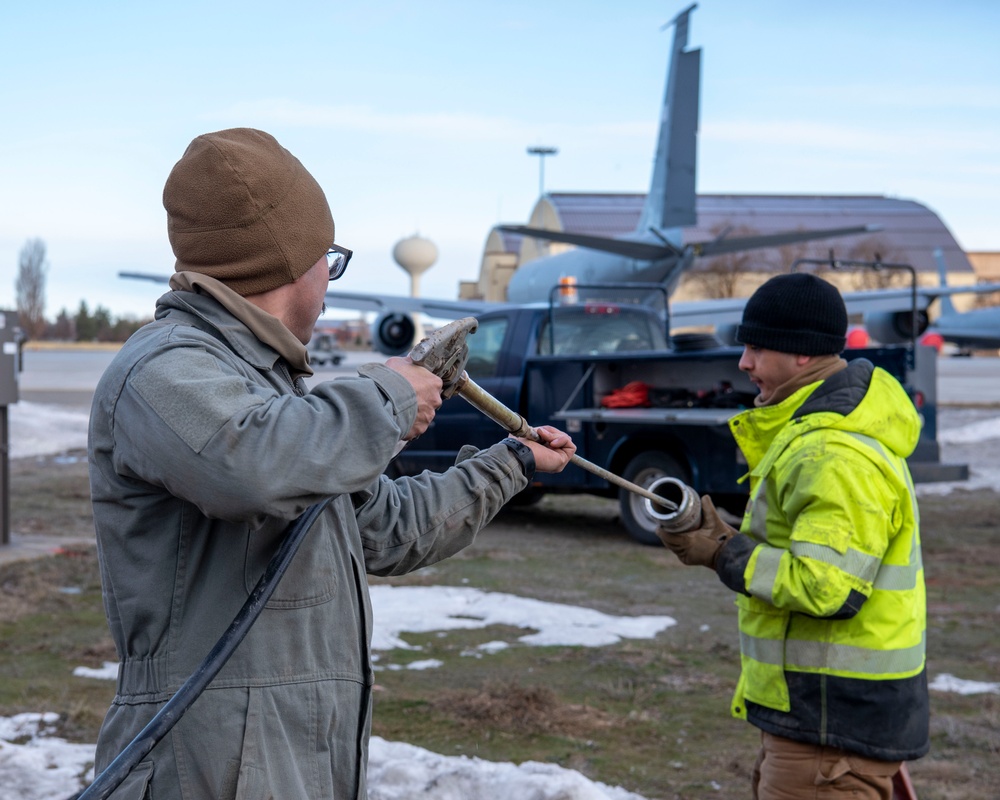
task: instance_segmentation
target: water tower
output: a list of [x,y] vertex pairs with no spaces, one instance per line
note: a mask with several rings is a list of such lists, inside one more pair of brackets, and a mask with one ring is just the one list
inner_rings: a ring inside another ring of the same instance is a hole
[[399,266],[410,275],[411,281],[410,297],[419,297],[419,280],[421,275],[435,263],[438,255],[437,247],[429,240],[416,235],[402,239],[394,246],[393,257]]
[[[420,296],[419,284],[421,275],[435,263],[438,253],[436,245],[429,240],[416,235],[398,241],[393,250],[393,257],[397,264],[410,275],[410,295],[415,298]],[[423,326],[420,319],[420,315],[415,313],[413,317],[414,325],[414,344],[423,338]]]

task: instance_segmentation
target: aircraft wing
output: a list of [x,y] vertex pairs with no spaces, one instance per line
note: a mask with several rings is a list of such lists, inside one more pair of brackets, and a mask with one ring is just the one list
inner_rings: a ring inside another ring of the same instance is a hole
[[[388,314],[401,313],[407,314],[420,313],[439,319],[455,319],[466,316],[474,316],[502,304],[487,301],[439,299],[375,293],[345,292],[331,290],[326,293],[326,307]],[[710,300],[670,302],[671,328],[732,325],[740,322],[747,298],[724,298]],[[911,288],[892,288],[843,294],[848,314],[865,314],[906,311],[910,308],[912,293]],[[925,310],[936,298],[958,294],[976,294],[1000,292],[1000,283],[950,287],[946,286],[917,287],[917,310]],[[119,277],[147,280],[167,284],[170,276],[162,273],[120,272]]]
[[[484,301],[473,301],[451,300],[370,293],[331,291],[326,292],[326,307],[381,313],[392,312],[423,313],[431,317],[453,319],[480,313],[494,304]],[[135,279],[167,284],[170,280],[171,274],[122,271],[117,274],[122,278]]]
[[678,328],[734,324],[741,322],[743,309],[748,298],[726,298],[712,300],[677,302],[670,302],[670,321],[672,329]]
[[720,238],[713,240],[689,245],[697,256],[705,257],[748,250],[774,247],[788,244],[849,235],[878,232],[883,228],[879,225],[861,225],[847,227],[823,229],[802,230],[746,237],[728,238]]
[[[732,324],[740,322],[747,298],[725,298],[709,300],[671,303],[670,310],[672,328]],[[864,314],[907,311],[911,306],[912,292],[911,288],[892,288],[842,294],[849,314]],[[917,287],[917,310],[924,310],[938,297],[960,294],[976,294],[1000,292],[1000,283],[954,287]]]
[[653,261],[681,255],[682,251],[670,244],[643,242],[620,238],[613,238],[549,230],[520,225],[500,225],[499,229],[505,232],[569,244],[640,260]]
[[168,283],[171,276],[165,273],[152,273],[140,272],[120,271],[117,276],[121,278],[144,280],[150,281],[156,283]]
[[453,300],[370,293],[344,292],[332,290],[326,293],[326,307],[382,313],[391,312],[421,313],[438,318],[455,319],[466,316],[474,316],[496,304],[485,301],[474,301]]
[[664,236],[653,239],[654,233],[645,241],[627,238],[613,238],[544,229],[520,225],[500,225],[499,229],[505,232],[578,246],[642,261],[657,261],[682,255],[688,250],[698,257],[705,257],[748,250],[775,247],[788,244],[842,236],[876,232],[882,229],[879,225],[862,225],[838,228],[802,230],[755,236],[731,238],[721,237],[713,240],[688,244],[682,249],[673,245]]

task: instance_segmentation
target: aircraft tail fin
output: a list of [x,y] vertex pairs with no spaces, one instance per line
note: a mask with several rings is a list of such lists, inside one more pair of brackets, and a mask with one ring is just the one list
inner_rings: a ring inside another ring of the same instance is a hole
[[695,204],[696,193],[695,180],[699,109],[700,49],[686,50],[689,25],[689,15],[698,5],[693,4],[676,16],[671,23],[675,28],[650,188],[637,229],[637,233],[645,233],[651,229],[660,230],[691,226],[697,223]]
[[[947,270],[942,248],[935,248],[934,253],[934,257],[938,267],[939,281],[941,287],[948,287]],[[950,295],[943,295],[938,298],[940,315],[947,315],[956,314],[957,312],[951,299]]]

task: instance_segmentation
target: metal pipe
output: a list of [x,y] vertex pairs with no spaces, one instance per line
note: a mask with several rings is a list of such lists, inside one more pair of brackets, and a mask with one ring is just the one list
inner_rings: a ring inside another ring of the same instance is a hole
[[[514,436],[540,442],[540,437],[521,415],[511,410],[468,377],[467,373],[463,373],[456,384],[456,393],[499,425]],[[602,478],[608,482],[644,497],[647,502],[675,512],[679,507],[675,503],[613,473],[575,454],[571,457],[570,462]]]

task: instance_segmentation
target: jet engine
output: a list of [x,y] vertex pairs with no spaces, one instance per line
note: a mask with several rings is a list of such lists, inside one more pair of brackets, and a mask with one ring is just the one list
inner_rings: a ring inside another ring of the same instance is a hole
[[404,356],[413,348],[416,331],[416,325],[412,317],[401,312],[391,311],[383,314],[377,318],[371,330],[372,342],[377,351],[387,356]]
[[[910,310],[889,312],[875,312],[865,315],[864,320],[865,328],[873,339],[883,344],[896,344],[908,342],[913,338],[913,315]],[[919,310],[916,315],[917,329],[915,333],[917,338],[927,329],[929,322],[926,310]]]

